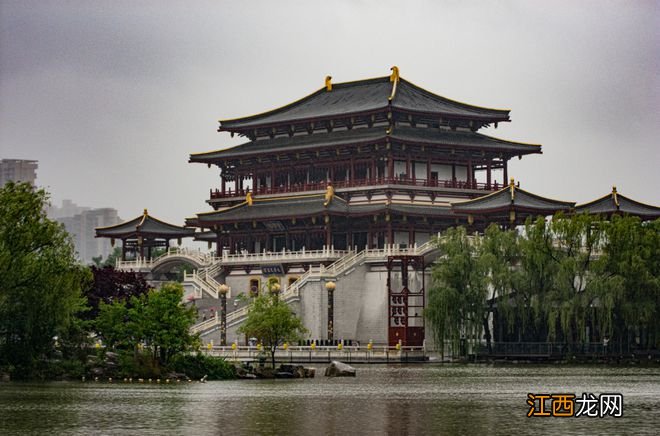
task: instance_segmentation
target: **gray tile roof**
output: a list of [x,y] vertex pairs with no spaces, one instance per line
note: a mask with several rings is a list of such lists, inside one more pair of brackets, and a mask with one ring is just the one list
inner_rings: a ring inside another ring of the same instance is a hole
[[230,223],[236,221],[265,220],[272,220],[296,217],[304,217],[317,216],[325,214],[334,215],[355,216],[382,213],[389,211],[403,214],[434,217],[447,217],[451,215],[451,209],[447,206],[425,206],[409,204],[391,204],[379,203],[373,204],[351,205],[345,202],[341,197],[335,196],[327,207],[323,205],[325,201],[323,193],[282,198],[254,199],[252,207],[244,203],[228,209],[198,214],[197,224],[202,225],[221,222]]
[[649,205],[633,200],[618,193],[615,187],[612,192],[600,198],[588,203],[578,205],[575,209],[577,213],[582,213],[606,215],[610,215],[616,213],[638,216],[644,219],[653,219],[660,218],[660,207]]
[[126,222],[111,226],[96,228],[96,237],[122,238],[131,237],[136,237],[142,235],[149,236],[153,236],[171,239],[176,238],[193,237],[195,229],[191,228],[182,227],[167,223],[150,216],[145,209],[144,214]]
[[523,190],[516,186],[509,185],[498,191],[488,195],[471,200],[451,203],[452,210],[459,213],[489,213],[512,210],[518,210],[531,212],[541,214],[552,214],[558,211],[568,211],[574,206],[574,202],[559,201],[539,196]]
[[389,76],[371,79],[333,84],[331,91],[327,91],[325,87],[297,101],[270,111],[247,117],[220,121],[222,130],[231,130],[324,118],[330,118],[338,116],[345,117],[353,114],[374,112],[388,108],[450,116],[473,118],[491,121],[508,121],[510,111],[504,110],[484,108],[455,101],[433,94],[403,79],[399,80],[394,98],[390,103],[389,98],[392,92],[392,85]]
[[[252,141],[227,149],[190,155],[190,162],[209,162],[216,159],[237,158],[268,152],[295,152],[313,148],[330,147],[340,145],[372,144],[384,140],[388,136],[384,127],[374,127],[324,133],[268,139],[263,139]],[[392,142],[400,141],[405,143],[453,146],[483,150],[491,150],[504,151],[516,154],[522,154],[541,153],[541,146],[537,144],[528,144],[504,140],[469,131],[455,131],[432,128],[410,127],[400,126],[394,128],[389,137]]]

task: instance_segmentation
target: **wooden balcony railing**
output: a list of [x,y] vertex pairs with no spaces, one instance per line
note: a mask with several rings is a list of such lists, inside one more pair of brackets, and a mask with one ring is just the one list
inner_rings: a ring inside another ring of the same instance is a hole
[[[367,186],[374,186],[390,184],[397,185],[427,187],[467,189],[494,191],[499,189],[503,186],[496,182],[489,184],[475,181],[470,182],[463,180],[448,180],[400,178],[380,178],[378,179],[364,179],[344,181],[336,181],[332,182],[332,186],[336,189]],[[309,183],[284,185],[277,187],[270,187],[262,186],[255,189],[244,189],[236,190],[228,189],[224,193],[218,189],[210,189],[210,199],[216,199],[244,197],[249,191],[256,195],[268,195],[286,193],[292,193],[325,190],[327,185],[326,181],[317,183]]]

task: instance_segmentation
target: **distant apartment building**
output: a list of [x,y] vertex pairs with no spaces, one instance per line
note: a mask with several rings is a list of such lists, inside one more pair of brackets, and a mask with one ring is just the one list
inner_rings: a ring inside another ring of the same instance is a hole
[[0,159],[0,186],[4,186],[8,181],[21,182],[27,182],[34,186],[36,181],[36,171],[38,167],[38,161],[34,160],[8,159]]
[[72,216],[66,217],[56,217],[57,221],[63,223],[67,231],[72,237],[78,257],[84,263],[92,263],[92,258],[102,256],[104,259],[113,251],[109,240],[102,238],[95,238],[95,228],[113,225],[121,222],[116,209],[110,208],[102,208],[96,209],[80,208],[85,209]]
[[70,217],[80,214],[91,209],[90,207],[83,207],[79,206],[71,200],[65,198],[62,202],[61,206],[52,205],[48,207],[47,212],[48,217],[52,219],[56,219]]

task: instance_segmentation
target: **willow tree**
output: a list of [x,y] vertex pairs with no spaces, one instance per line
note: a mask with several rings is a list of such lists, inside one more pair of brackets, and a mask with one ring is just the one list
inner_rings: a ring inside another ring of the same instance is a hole
[[489,353],[492,352],[490,324],[491,316],[494,316],[495,310],[506,319],[508,316],[515,320],[515,308],[512,303],[512,299],[515,298],[518,276],[517,266],[520,259],[520,252],[518,232],[510,230],[502,230],[497,224],[491,224],[485,231],[480,253],[487,275],[486,279],[489,287],[489,296],[487,302],[487,309],[483,318],[484,336],[486,340]]
[[54,337],[63,335],[75,320],[75,315],[85,304],[80,292],[90,278],[89,271],[76,261],[73,245],[62,225],[48,219],[45,213],[48,197],[46,192],[24,183],[15,184],[11,182],[0,188],[0,364],[16,368],[16,377],[30,377],[35,367],[53,351]]
[[639,339],[640,345],[644,348],[660,347],[660,220],[644,223],[634,217],[615,217],[605,227],[606,243],[603,249],[604,274],[617,279],[619,286],[611,288],[609,293],[602,297],[602,303],[610,310],[604,314],[609,318],[603,333],[619,344],[635,342]]
[[611,305],[606,297],[618,285],[603,274],[603,263],[598,255],[602,250],[604,242],[603,221],[590,215],[575,215],[569,218],[557,214],[549,225],[553,238],[552,253],[551,257],[555,267],[551,288],[545,299],[545,307],[548,326],[548,340],[555,340],[560,336],[564,343],[572,344],[588,342],[587,327],[594,328],[595,311],[607,312],[611,310]]
[[433,336],[444,354],[444,343],[448,340],[453,351],[459,348],[462,339],[476,341],[481,335],[487,313],[485,302],[488,297],[487,268],[480,255],[481,245],[481,236],[469,236],[463,227],[448,229],[437,241],[442,256],[432,268],[432,284],[428,294],[428,303],[424,313],[429,322]]

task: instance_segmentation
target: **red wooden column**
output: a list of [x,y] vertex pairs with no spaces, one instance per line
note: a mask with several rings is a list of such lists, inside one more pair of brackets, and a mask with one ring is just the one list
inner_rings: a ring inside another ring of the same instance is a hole
[[503,179],[502,186],[506,186],[508,183],[508,159],[504,159],[503,162]]
[[410,180],[415,178],[413,174],[411,174],[412,168],[410,156],[408,156],[406,160],[406,178]]
[[472,187],[473,177],[473,170],[472,161],[470,158],[468,161],[467,174],[466,178],[467,180],[468,187]]
[[329,247],[332,245],[332,232],[331,219],[329,215],[325,215],[325,232],[326,246]]
[[224,174],[221,177],[221,191],[222,195],[225,195],[226,191],[226,180]]
[[371,165],[370,178],[373,182],[374,181],[377,179],[377,168],[376,159],[375,156],[372,160]]
[[271,165],[271,191],[272,193],[275,188],[275,166],[273,165]]
[[388,153],[387,157],[388,169],[388,173],[387,177],[390,179],[394,179],[394,164],[393,157],[391,153]]
[[387,236],[388,244],[392,245],[393,243],[394,245],[394,238],[391,220],[391,216],[390,215],[390,220],[387,221]]
[[348,171],[347,172],[347,179],[346,177],[349,187],[355,179],[355,163],[354,158],[355,157],[351,156],[350,161],[350,167]]
[[427,180],[426,184],[430,186],[431,184],[431,161],[430,156],[427,160],[427,165],[426,180]]
[[490,189],[491,185],[491,161],[488,161],[487,166],[487,189]]
[[456,187],[456,167],[455,163],[452,163],[452,186],[455,187]]

